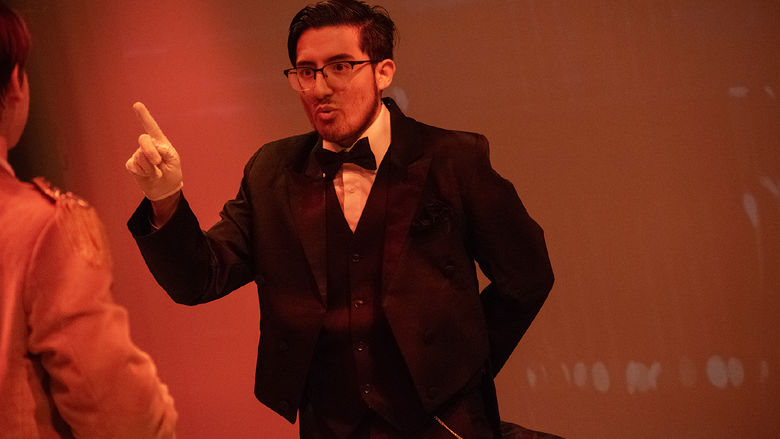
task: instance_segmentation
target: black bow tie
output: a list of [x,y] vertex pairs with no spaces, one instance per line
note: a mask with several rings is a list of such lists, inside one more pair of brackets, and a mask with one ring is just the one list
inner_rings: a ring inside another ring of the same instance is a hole
[[373,170],[377,169],[376,161],[369,144],[368,137],[363,137],[353,147],[348,150],[344,150],[337,153],[333,151],[327,150],[321,147],[315,151],[315,156],[321,167],[323,172],[328,179],[333,179],[343,163],[353,163],[366,169]]

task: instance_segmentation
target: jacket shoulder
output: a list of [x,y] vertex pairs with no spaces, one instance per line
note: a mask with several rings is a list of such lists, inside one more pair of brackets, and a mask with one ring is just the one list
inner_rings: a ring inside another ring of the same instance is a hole
[[473,164],[473,161],[489,155],[489,145],[488,141],[484,135],[479,133],[467,131],[448,129],[435,126],[415,121],[411,122],[415,124],[417,136],[421,141],[420,143],[439,158],[445,158],[466,164]]
[[88,203],[70,192],[63,192],[42,177],[37,177],[32,180],[33,186],[43,198],[51,204],[58,206],[68,205],[69,206],[76,206],[89,209],[90,207]]
[[470,145],[487,140],[483,134],[474,132],[443,128],[419,122],[415,122],[420,126],[420,130],[428,136],[436,138],[440,138],[450,142],[454,142],[459,144]]
[[319,140],[319,135],[313,131],[306,133],[288,137],[270,142],[265,144],[258,149],[248,161],[246,168],[249,169],[259,166],[271,166],[278,169],[301,166],[305,161],[314,146]]
[[110,266],[110,258],[104,229],[95,209],[84,200],[70,192],[63,192],[41,177],[33,179],[32,184],[45,202],[52,206],[51,213],[56,226],[74,252],[86,260],[91,266]]
[[265,151],[268,154],[272,154],[277,156],[284,157],[294,158],[298,156],[303,152],[308,153],[311,148],[319,141],[319,135],[313,131],[303,134],[296,135],[273,141],[262,146],[257,152]]

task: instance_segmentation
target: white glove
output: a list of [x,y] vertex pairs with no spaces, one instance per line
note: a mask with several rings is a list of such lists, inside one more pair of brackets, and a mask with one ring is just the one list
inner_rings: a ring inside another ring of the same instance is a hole
[[134,177],[137,184],[149,200],[154,201],[163,199],[175,194],[180,191],[183,185],[181,164],[179,155],[157,124],[143,103],[136,102],[133,107],[146,132],[138,138],[139,147],[127,161],[125,167]]

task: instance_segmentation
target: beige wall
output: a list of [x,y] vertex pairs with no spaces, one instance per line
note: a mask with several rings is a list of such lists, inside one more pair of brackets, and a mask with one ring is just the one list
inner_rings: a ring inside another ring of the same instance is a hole
[[[399,69],[391,94],[416,119],[444,127],[483,132],[491,141],[494,168],[515,184],[530,213],[544,226],[557,279],[550,299],[499,377],[498,386],[505,419],[572,438],[780,438],[780,330],[780,56],[780,3],[760,0],[676,1],[387,0],[385,4],[400,28]],[[297,101],[280,72],[286,65],[286,27],[303,2],[128,1],[14,1],[31,23],[35,46],[29,69],[33,99],[30,126],[12,159],[22,175],[44,174],[97,206],[110,234],[116,266],[115,297],[129,308],[134,339],[156,359],[161,375],[174,393],[180,414],[180,438],[295,438],[298,431],[256,401],[252,393],[259,313],[253,285],[215,303],[189,308],[173,304],[153,281],[123,224],[141,197],[122,167],[140,132],[130,106],[137,99],[145,102],[182,155],[186,192],[203,225],[212,225],[223,202],[235,194],[244,162],[261,143],[310,129]]]

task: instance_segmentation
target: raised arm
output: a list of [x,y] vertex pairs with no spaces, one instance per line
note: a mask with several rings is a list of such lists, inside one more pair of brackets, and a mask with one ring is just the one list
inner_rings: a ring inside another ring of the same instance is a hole
[[178,153],[161,129],[144,104],[140,102],[136,102],[133,107],[146,133],[140,135],[138,141],[139,147],[127,161],[125,167],[134,177],[137,184],[147,198],[151,201],[154,214],[154,222],[157,227],[161,226],[170,219],[174,212],[179,200],[183,183],[180,157]]

